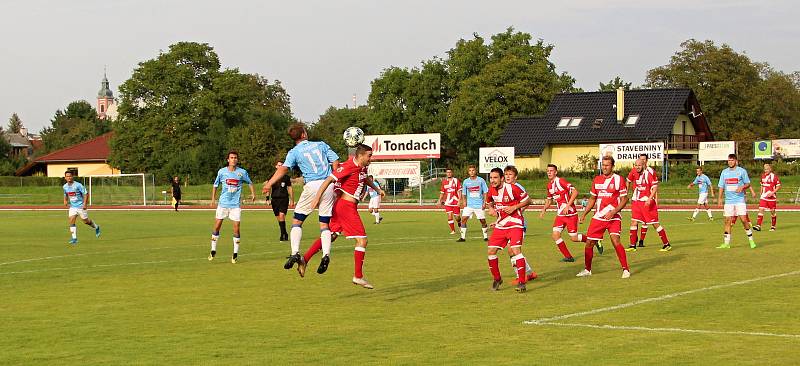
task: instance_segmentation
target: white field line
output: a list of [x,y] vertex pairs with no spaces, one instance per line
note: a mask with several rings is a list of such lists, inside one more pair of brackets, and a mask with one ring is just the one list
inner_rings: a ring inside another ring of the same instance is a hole
[[[4,272],[0,272],[0,275],[25,274],[66,270],[88,269],[99,268],[143,265],[151,264],[174,263],[193,261],[206,260],[205,256],[197,258],[190,258],[171,260],[150,261],[138,262],[102,264],[68,267],[58,267],[18,271]],[[245,254],[240,254],[240,257],[265,255],[269,254],[286,253],[286,249],[278,251],[270,251]],[[409,240],[389,242],[380,242],[368,245],[370,247],[377,246],[390,245],[407,244]],[[351,246],[338,246],[333,245],[332,250],[348,250],[352,248]],[[427,242],[449,242],[453,239],[443,239],[426,239]],[[105,254],[109,252],[95,254]]]
[[613,311],[647,303],[662,301],[678,297],[707,291],[737,286],[767,280],[796,275],[800,274],[800,270],[790,272],[755,278],[706,287],[690,290],[654,297],[634,301],[607,307],[546,318],[523,321],[524,324],[539,325],[551,324],[551,323],[570,318],[592,315],[605,312]]
[[788,334],[761,332],[733,331],[700,330],[696,329],[670,328],[657,328],[634,326],[595,325],[591,324],[569,323],[546,322],[542,323],[537,323],[537,325],[568,327],[577,327],[599,329],[624,330],[631,330],[653,332],[676,332],[685,333],[708,334],[735,335],[762,336],[790,338],[800,338],[800,334]]

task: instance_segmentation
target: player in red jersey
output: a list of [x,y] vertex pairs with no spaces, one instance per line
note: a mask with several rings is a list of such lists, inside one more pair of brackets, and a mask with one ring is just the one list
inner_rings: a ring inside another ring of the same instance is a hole
[[[643,216],[641,212],[642,208],[640,205],[632,205],[631,209],[632,211],[632,217],[630,232],[631,245],[636,246],[637,242],[638,222],[632,218]],[[634,167],[630,172],[626,179],[629,191],[635,191],[633,188],[633,184],[642,174],[638,173],[635,167],[635,161]],[[637,161],[641,160],[645,161],[643,165],[646,173],[654,176],[657,182],[655,170],[648,166],[648,154],[640,154]],[[648,229],[648,224],[642,220],[641,231],[640,237],[638,239],[639,247],[644,247],[644,242]]]
[[543,218],[546,211],[555,201],[556,205],[556,217],[553,224],[551,237],[564,257],[562,262],[574,262],[575,260],[561,237],[562,231],[566,228],[572,242],[587,242],[586,236],[577,232],[578,226],[578,220],[577,211],[574,203],[579,194],[578,190],[565,179],[558,176],[558,170],[556,165],[552,164],[548,164],[547,169],[547,174],[549,181],[547,185],[547,195],[545,204],[540,213],[539,217]]
[[[334,204],[330,225],[331,232],[337,234],[332,236],[332,241],[342,234],[347,238],[356,240],[356,245],[354,251],[354,275],[352,283],[368,289],[374,288],[363,276],[363,265],[367,243],[367,237],[363,223],[357,209],[358,198],[364,190],[365,184],[379,192],[381,196],[385,196],[385,192],[374,185],[371,179],[367,179],[367,166],[371,163],[372,148],[361,143],[356,148],[354,156],[344,163],[340,164],[322,184],[311,206],[316,208],[325,190],[331,183],[335,182],[335,190],[337,194],[337,198]],[[321,248],[321,242],[319,238],[306,252],[304,257],[306,264]],[[331,259],[327,255],[322,258],[317,272],[321,274],[325,272]]]
[[770,231],[775,231],[776,229],[777,216],[776,211],[777,198],[776,193],[781,189],[781,183],[778,176],[773,172],[770,164],[764,164],[764,173],[762,173],[760,182],[761,192],[759,206],[759,211],[757,217],[757,225],[753,226],[753,230],[761,231],[761,227],[765,210],[769,209],[771,213],[771,226]]
[[601,239],[607,230],[623,270],[621,278],[630,278],[630,272],[625,251],[620,241],[621,221],[620,211],[627,205],[627,189],[623,178],[613,172],[614,166],[614,159],[610,156],[603,156],[601,166],[602,174],[594,178],[591,188],[591,196],[580,219],[581,223],[596,204],[598,204],[587,231],[588,240],[585,246],[585,269],[578,273],[577,277],[591,276],[593,249],[595,242]]
[[[631,237],[630,247],[625,250],[630,251],[636,251],[636,232],[637,230],[636,223],[640,223],[644,226],[649,224],[654,226],[662,241],[662,249],[659,251],[669,251],[671,248],[665,229],[660,225],[659,220],[657,200],[658,184],[658,179],[655,173],[645,165],[646,159],[640,158],[634,164],[634,168],[628,176],[628,180],[630,188],[633,192],[632,197],[632,221],[630,229]],[[640,246],[643,246],[643,237],[640,241]]]
[[530,200],[526,192],[517,185],[507,183],[504,175],[517,174],[516,168],[510,166],[504,171],[498,168],[492,169],[490,173],[490,186],[487,201],[490,207],[489,214],[498,218],[495,223],[493,231],[488,243],[488,261],[493,280],[492,290],[498,290],[503,281],[500,273],[497,254],[498,250],[508,248],[509,255],[515,263],[518,284],[516,288],[517,293],[526,291],[527,276],[525,271],[526,260],[521,250],[523,238],[524,219],[522,215],[521,209],[528,205]]
[[459,221],[460,211],[461,184],[458,179],[453,177],[453,173],[452,169],[448,168],[446,170],[446,178],[442,180],[439,198],[438,199],[437,204],[443,205],[448,218],[448,223],[451,231],[451,235],[455,234],[455,222]]

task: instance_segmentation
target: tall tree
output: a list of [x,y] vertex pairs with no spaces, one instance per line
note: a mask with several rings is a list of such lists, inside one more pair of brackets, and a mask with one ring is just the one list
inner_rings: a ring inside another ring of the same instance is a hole
[[86,101],[81,100],[70,103],[64,110],[57,110],[51,122],[51,126],[45,128],[40,132],[44,146],[43,153],[51,152],[57,150],[82,142],[89,140],[110,131],[110,127],[106,121],[98,119],[96,110]]
[[600,82],[598,91],[602,92],[603,91],[613,91],[619,88],[623,88],[625,90],[630,90],[632,85],[630,82],[626,82],[617,75],[615,78],[604,84],[604,83]]
[[8,132],[11,133],[20,133],[20,131],[22,127],[23,126],[22,121],[17,114],[18,113],[12,113],[12,115],[9,119],[8,126]]

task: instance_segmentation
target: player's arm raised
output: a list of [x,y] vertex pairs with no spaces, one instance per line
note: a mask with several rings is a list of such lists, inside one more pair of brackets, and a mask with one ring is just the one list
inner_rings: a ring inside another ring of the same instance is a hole
[[276,171],[269,180],[265,181],[262,188],[262,194],[269,194],[271,190],[271,187],[287,174],[290,169],[284,165],[276,167]]

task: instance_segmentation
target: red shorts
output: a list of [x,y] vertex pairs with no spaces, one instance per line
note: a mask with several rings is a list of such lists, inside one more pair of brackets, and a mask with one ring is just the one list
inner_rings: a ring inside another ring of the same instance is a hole
[[488,243],[488,247],[494,247],[503,249],[507,247],[518,247],[522,246],[523,234],[523,228],[496,229],[495,227],[490,237]]
[[771,209],[776,209],[776,207],[777,201],[770,201],[762,199],[761,199],[759,204],[759,208],[763,208],[773,210]]
[[572,234],[577,233],[578,227],[578,215],[573,215],[571,216],[556,216],[553,225],[553,231],[562,231],[565,227],[568,233]]
[[587,239],[594,240],[602,240],[606,230],[612,235],[620,236],[621,228],[621,220],[604,221],[592,218],[586,234]]
[[460,215],[460,207],[458,206],[445,206],[445,212],[447,213],[451,213],[454,215]]
[[356,203],[344,200],[345,199],[337,199],[332,210],[332,216],[329,225],[331,232],[342,233],[348,238],[365,238],[367,237],[363,223],[357,209]]
[[650,224],[659,223],[658,207],[656,202],[651,202],[649,206],[641,201],[633,201],[632,206],[632,220],[646,224]]

